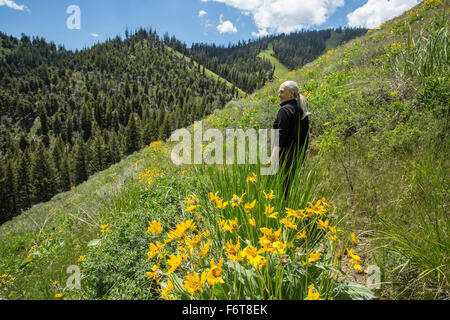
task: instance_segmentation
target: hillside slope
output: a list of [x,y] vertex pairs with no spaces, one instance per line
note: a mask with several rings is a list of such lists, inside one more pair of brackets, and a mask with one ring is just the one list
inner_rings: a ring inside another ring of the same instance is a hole
[[[376,291],[378,298],[448,298],[450,221],[446,209],[449,198],[449,170],[448,103],[449,99],[448,30],[448,1],[428,1],[362,37],[326,53],[317,60],[285,77],[299,82],[310,104],[312,131],[312,142],[309,155],[302,170],[298,174],[289,207],[303,209],[308,201],[315,201],[324,197],[336,207],[337,225],[346,231],[339,235],[340,242],[358,254],[365,272],[371,265],[379,268],[383,284]],[[22,215],[0,227],[0,274],[4,272],[0,294],[5,298],[26,299],[78,298],[83,299],[158,299],[170,283],[161,284],[150,279],[157,253],[152,257],[150,244],[160,244],[165,241],[152,223],[160,219],[165,232],[175,230],[177,222],[192,218],[198,225],[218,219],[216,214],[208,215],[210,192],[217,192],[227,200],[243,197],[244,192],[252,193],[250,178],[253,167],[236,166],[227,171],[212,167],[176,167],[171,163],[169,154],[173,144],[160,142],[136,153],[109,169],[98,174],[76,189],[58,196],[48,203],[35,206]],[[202,122],[208,128],[270,128],[278,108],[277,90],[279,85],[277,81],[266,86],[248,98],[231,101],[224,110],[217,110]],[[67,268],[71,265],[80,265],[82,274],[82,290],[66,291]],[[353,268],[348,255],[341,252],[342,266],[363,285],[367,284],[368,275]],[[205,211],[190,213],[184,201],[191,201],[194,192]],[[253,217],[264,216],[264,197],[260,198]],[[244,215],[238,215],[240,231],[251,228]],[[233,217],[230,204],[227,210],[217,213],[224,219]],[[277,186],[268,184],[259,186],[268,193],[272,185],[277,196]],[[316,288],[327,297],[334,297],[316,283]],[[280,212],[285,210],[277,198],[273,204]],[[199,267],[207,271],[209,261]],[[212,246],[224,239],[214,238]],[[289,259],[287,267],[297,264]],[[177,272],[172,281],[183,276]],[[278,228],[273,219],[270,228]],[[355,232],[352,238],[347,230]]]
[[261,51],[261,53],[257,56],[266,59],[274,66],[275,70],[274,74],[274,78],[277,80],[281,78],[286,75],[289,71],[287,67],[282,64],[274,55],[273,47],[270,43],[268,47],[266,50]]

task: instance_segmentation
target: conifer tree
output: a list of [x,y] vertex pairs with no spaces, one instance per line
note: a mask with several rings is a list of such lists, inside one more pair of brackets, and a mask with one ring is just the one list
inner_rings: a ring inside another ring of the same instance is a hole
[[[4,166],[3,162],[0,162],[0,200],[1,204],[6,203],[6,180],[4,174]],[[8,212],[6,208],[7,207],[3,205],[1,206],[0,207],[0,224],[8,220]]]
[[87,106],[83,105],[81,113],[81,128],[83,131],[83,138],[85,142],[92,136],[92,116],[91,112]]
[[111,163],[116,163],[120,161],[122,157],[122,154],[119,141],[115,132],[111,132],[109,147],[111,158]]
[[7,161],[5,172],[5,193],[6,197],[4,204],[6,211],[6,218],[9,219],[17,215],[18,211],[16,199],[17,186],[14,163],[12,159]]
[[75,155],[73,161],[73,170],[74,174],[73,181],[75,185],[77,185],[87,180],[88,178],[88,164],[87,157],[86,146],[83,140],[84,139],[79,139],[79,140],[76,147],[74,151]]
[[32,186],[32,195],[33,203],[37,203],[50,200],[57,190],[57,185],[55,177],[55,170],[50,156],[48,151],[45,147],[41,141],[38,146],[32,158],[31,176]]
[[22,156],[21,156],[17,172],[17,206],[24,210],[28,209],[32,205],[32,199],[31,170],[31,156],[29,148],[26,148]]
[[126,138],[125,142],[126,152],[127,154],[131,154],[136,151],[138,151],[141,147],[141,135],[138,128],[135,117],[135,114],[131,114],[129,120],[126,130]]
[[60,176],[59,174],[60,181],[59,183],[62,191],[66,191],[70,189],[71,185],[70,170],[70,164],[67,155],[64,155],[61,163]]
[[103,137],[99,134],[97,134],[94,139],[92,147],[91,154],[93,155],[91,165],[93,169],[94,172],[101,171],[105,169],[106,165],[106,147],[104,143]]

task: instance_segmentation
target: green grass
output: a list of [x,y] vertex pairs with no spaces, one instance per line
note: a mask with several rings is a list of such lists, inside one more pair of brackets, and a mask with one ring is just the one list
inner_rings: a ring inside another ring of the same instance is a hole
[[[403,42],[412,27],[415,43],[441,40],[442,16],[448,8],[448,0],[433,9],[416,6],[414,15],[404,14],[362,37],[351,41],[288,76],[300,83],[302,93],[308,96],[312,139],[309,154],[302,169],[298,174],[293,192],[298,191],[288,205],[299,209],[309,200],[325,198],[337,207],[334,220],[345,232],[341,240],[347,245],[351,244],[349,232],[354,231],[359,244],[354,247],[365,269],[372,264],[380,267],[382,285],[376,296],[386,299],[440,299],[449,297],[449,222],[447,210],[449,199],[448,74],[444,69],[431,67],[426,45],[417,46],[417,51],[408,53],[425,63],[427,73],[393,73],[391,67],[402,68],[405,60],[396,58],[406,54],[407,46],[400,46],[394,58],[388,48],[394,43]],[[147,280],[145,274],[151,266],[145,263],[149,242],[161,239],[146,232],[148,221],[160,218],[165,230],[173,229],[178,222],[197,217],[184,211],[183,199],[195,192],[204,206],[201,212],[213,231],[217,231],[217,220],[207,200],[207,192],[214,191],[228,200],[235,192],[240,195],[246,191],[254,197],[259,193],[247,189],[245,179],[254,167],[212,168],[178,168],[171,164],[169,152],[172,144],[165,144],[161,151],[145,149],[91,178],[77,189],[56,196],[50,202],[38,205],[0,227],[0,274],[9,274],[0,290],[0,297],[16,299],[51,299],[62,290],[68,277],[67,267],[74,264],[81,266],[83,289],[66,293],[65,298],[100,299],[157,298],[156,285]],[[203,121],[207,128],[270,128],[278,108],[278,85],[275,81],[247,98],[232,102]],[[151,186],[139,181],[137,176],[147,168],[162,170],[165,175],[155,178]],[[329,277],[319,274],[315,279],[316,288],[331,298]],[[366,285],[367,275],[348,270],[346,255],[342,268],[360,284]],[[262,189],[274,188],[275,195],[280,192],[278,182],[260,181]],[[306,280],[298,297],[290,293],[282,298],[303,298],[307,284]],[[264,297],[276,297],[281,291],[257,291]],[[102,236],[99,226],[108,223],[112,231]],[[41,249],[32,249],[32,255],[27,258],[33,245],[43,243],[39,238],[48,239]],[[248,223],[243,223],[240,235],[244,237],[249,229]],[[224,211],[222,218],[233,218],[232,211]],[[221,242],[220,233],[212,233],[216,242]],[[241,299],[244,292],[236,290],[236,297]],[[86,261],[76,262],[81,255],[86,257]],[[284,210],[277,198],[277,210]],[[449,57],[441,54],[440,63]],[[179,170],[188,170],[184,176]]]
[[326,42],[326,50],[332,50],[339,46],[345,34],[343,33],[345,32],[340,33],[334,32],[336,31],[331,31],[331,35],[329,39]]
[[276,79],[280,79],[286,76],[289,71],[287,67],[280,62],[275,56],[274,58],[274,53],[273,49],[272,44],[269,44],[268,48],[260,53],[258,57],[264,58],[270,61],[270,62],[275,68],[274,78]]

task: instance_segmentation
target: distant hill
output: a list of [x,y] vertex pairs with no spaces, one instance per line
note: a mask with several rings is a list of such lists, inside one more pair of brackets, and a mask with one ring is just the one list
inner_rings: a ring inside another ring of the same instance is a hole
[[173,130],[187,125],[210,114],[214,109],[222,108],[230,99],[237,97],[242,93],[238,88],[165,45],[155,32],[142,29],[122,40],[118,37],[84,50],[73,52],[47,42],[42,38],[30,38],[23,34],[20,40],[1,33],[0,80],[0,104],[1,122],[0,155],[1,159],[0,176],[7,179],[0,192],[2,204],[0,222],[5,221],[35,203],[46,201],[59,192],[68,190],[86,180],[91,174],[100,171],[153,141],[167,138]]

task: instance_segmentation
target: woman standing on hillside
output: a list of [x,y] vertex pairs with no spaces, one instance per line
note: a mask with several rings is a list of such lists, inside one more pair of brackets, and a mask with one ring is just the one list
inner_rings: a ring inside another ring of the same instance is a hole
[[294,175],[299,159],[302,163],[308,146],[309,134],[309,112],[307,112],[307,102],[305,97],[298,92],[298,84],[293,81],[287,81],[281,84],[278,94],[281,104],[276,118],[273,125],[273,129],[278,129],[278,144],[274,146],[272,153],[272,160],[278,153],[279,159],[279,164],[280,172],[284,186],[284,199],[286,200],[291,182]]

